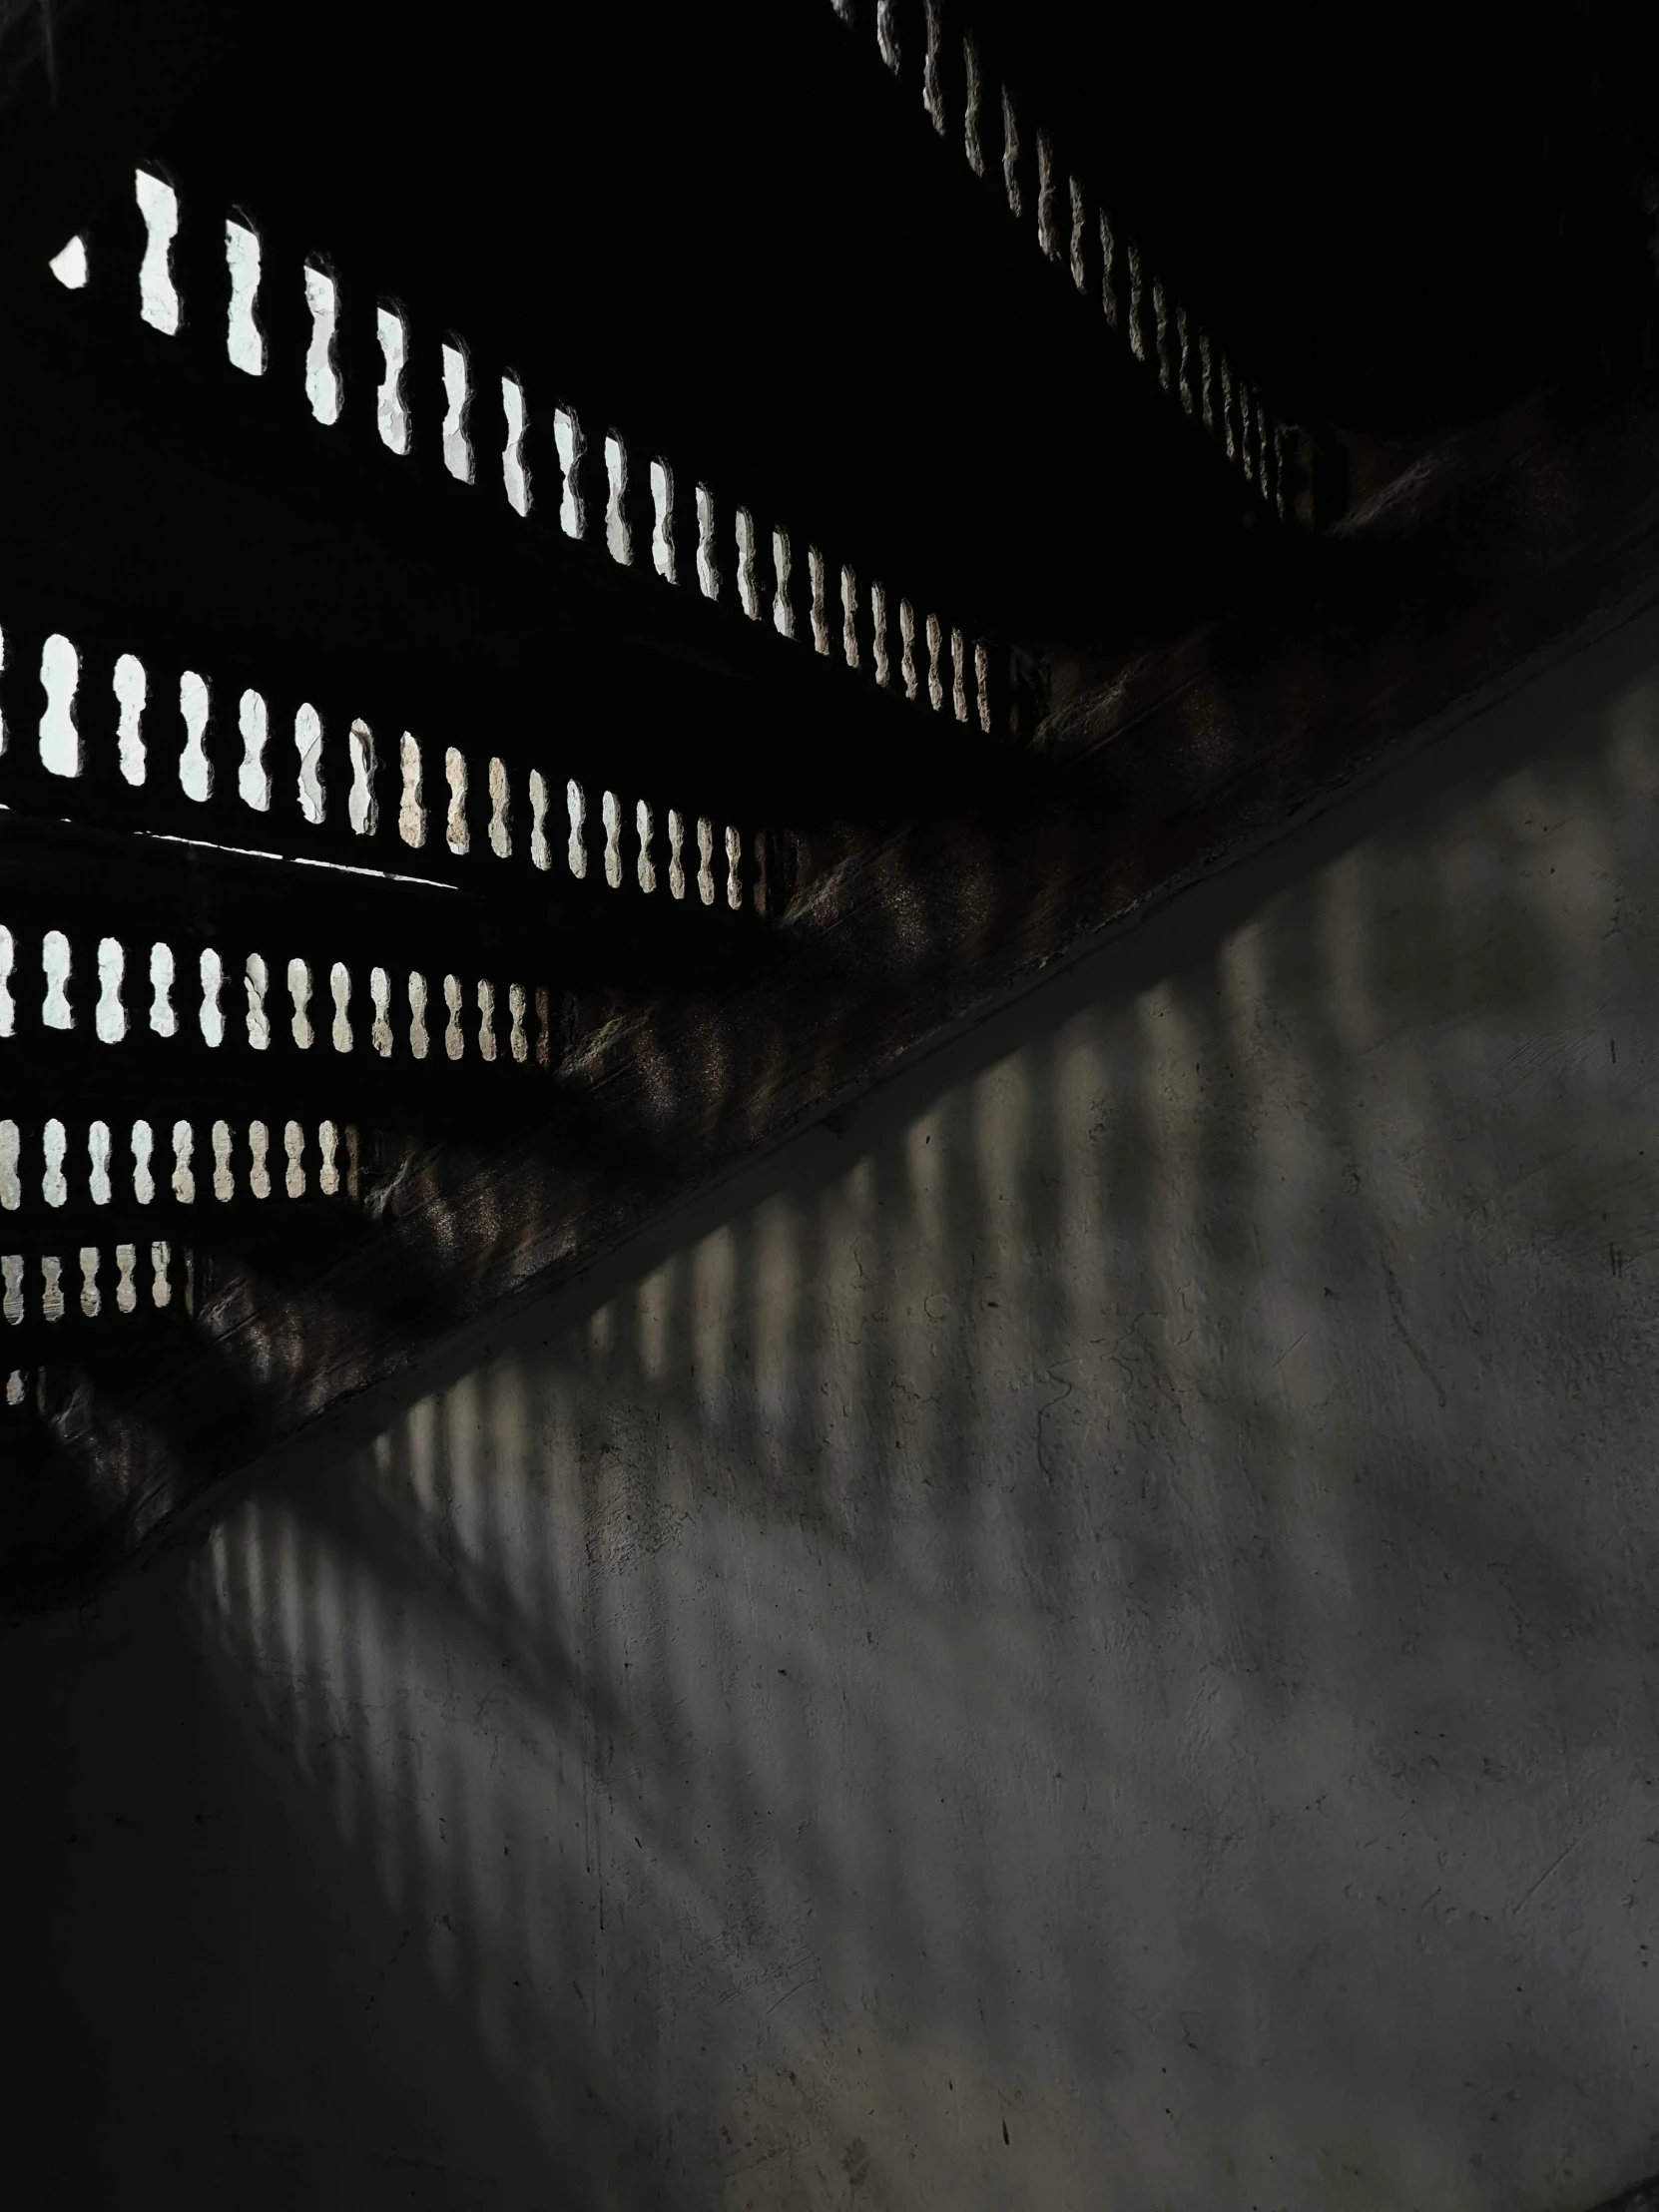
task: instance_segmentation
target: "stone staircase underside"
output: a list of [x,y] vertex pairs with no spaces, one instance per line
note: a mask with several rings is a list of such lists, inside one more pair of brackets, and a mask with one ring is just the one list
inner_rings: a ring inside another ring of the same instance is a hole
[[[124,14],[81,0],[46,57],[13,26],[0,75],[17,127],[4,160],[7,419],[30,426],[0,457],[0,925],[8,931],[0,1140],[13,1146],[0,1589],[11,1609],[64,1603],[154,1541],[216,1480],[472,1321],[548,1289],[1079,949],[1640,604],[1652,589],[1659,455],[1639,194],[1643,117],[1624,117],[1636,182],[1586,169],[1533,209],[1525,129],[1509,151],[1542,313],[1491,310],[1452,364],[1433,316],[1468,209],[1431,149],[1404,223],[1425,276],[1358,380],[1343,329],[1369,203],[1354,176],[1303,188],[1303,253],[1328,269],[1332,327],[1315,343],[1239,212],[1292,191],[1268,153],[1225,209],[1197,151],[1161,201],[1146,146],[1057,68],[1060,13],[863,5],[732,9],[719,30],[639,7],[536,34],[508,12],[480,25],[472,76],[346,10],[325,56],[271,28],[205,26],[183,2]],[[1225,56],[1187,57],[1191,112],[1226,143]],[[1289,113],[1320,114],[1317,70],[1284,65],[1273,92]],[[153,64],[170,40],[199,59],[190,85]]]

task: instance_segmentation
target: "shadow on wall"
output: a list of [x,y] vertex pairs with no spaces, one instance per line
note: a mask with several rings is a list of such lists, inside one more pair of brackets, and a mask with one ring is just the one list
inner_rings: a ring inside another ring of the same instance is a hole
[[[602,2206],[1267,2207],[1521,2211],[1591,2203],[1656,2164],[1659,1724],[1649,1663],[1659,1562],[1659,633],[1631,631],[1059,980],[777,1163],[764,1188],[609,1285],[591,1311],[532,1314],[288,1459],[222,1519],[193,1574],[231,1708],[254,1693],[308,1828],[408,1935],[397,1971],[436,1997],[527,2119],[525,2199]],[[431,2151],[455,2122],[433,2080]]]

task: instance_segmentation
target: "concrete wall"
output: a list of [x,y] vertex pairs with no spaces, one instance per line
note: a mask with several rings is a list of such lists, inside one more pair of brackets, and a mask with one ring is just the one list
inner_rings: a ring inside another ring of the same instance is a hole
[[1659,625],[1627,630],[993,1020],[559,1307],[532,1311],[228,1498],[203,1549],[0,1651],[11,2052],[4,2151],[25,2203],[133,2204],[137,2171],[169,2206],[1070,2207],[1129,2212],[1529,2212],[1590,2204],[1659,2165]]

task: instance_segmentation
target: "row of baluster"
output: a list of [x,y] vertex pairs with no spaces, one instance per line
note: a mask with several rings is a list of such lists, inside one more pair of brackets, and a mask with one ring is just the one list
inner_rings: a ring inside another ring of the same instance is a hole
[[156,1119],[133,1118],[130,1100],[124,1110],[108,1109],[109,1117],[53,1116],[39,1122],[0,1117],[0,1242],[8,1219],[97,1221],[101,1212],[202,1205],[211,1214],[219,1208],[259,1209],[275,1197],[356,1200],[360,1189],[360,1149],[356,1125],[338,1120],[255,1119],[157,1114]]
[[13,624],[0,637],[0,793],[8,806],[245,846],[275,843],[286,854],[449,879],[475,864],[509,859],[595,885],[656,891],[687,905],[738,910],[761,905],[756,839],[737,826],[604,791],[595,809],[583,784],[513,767],[498,756],[430,746],[405,729],[387,744],[362,716],[214,681],[192,669],[164,687],[136,655],[83,648],[66,634]]
[[1183,411],[1211,436],[1268,508],[1282,518],[1293,514],[1296,492],[1294,435],[1269,408],[1256,384],[1241,374],[1227,351],[1147,266],[1138,242],[1120,227],[1063,157],[1054,131],[1031,120],[1020,97],[991,69],[983,42],[971,26],[956,21],[948,0],[830,0],[834,16],[865,37],[871,58],[907,89],[917,109],[943,141],[958,148],[971,174],[994,190],[1046,260],[1062,273]]
[[405,301],[382,298],[245,212],[228,217],[150,170],[138,171],[133,202],[110,210],[95,229],[71,242],[51,265],[60,281],[105,313],[146,322],[230,369],[288,393],[342,438],[423,465],[429,473],[483,491],[625,568],[740,616],[859,675],[932,716],[1002,734],[1018,727],[1020,706],[1005,655],[976,628],[892,584],[866,559],[833,553],[821,537],[731,492],[718,469],[696,465],[617,425],[600,406],[565,395],[534,399],[520,373],[487,373],[464,338],[422,321]]
[[[187,963],[168,941],[129,943],[75,928],[25,932],[0,925],[0,1063],[32,1037],[45,1046],[73,1031],[106,1047],[142,1043],[152,1065],[177,1043],[194,1043],[215,1051],[240,1044],[254,1053],[365,1052],[383,1060],[548,1069],[551,1061],[554,1019],[550,991],[512,982],[501,988],[487,977],[469,985],[458,975],[373,963],[293,955],[284,962],[254,951],[237,961],[209,944]],[[133,1065],[131,1055],[111,1055],[111,1075]]]

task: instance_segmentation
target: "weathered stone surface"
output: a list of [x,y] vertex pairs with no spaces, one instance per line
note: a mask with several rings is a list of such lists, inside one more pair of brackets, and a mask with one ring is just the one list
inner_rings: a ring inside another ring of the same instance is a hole
[[10,1936],[33,2030],[11,2061],[10,2173],[21,2201],[100,2202],[142,2161],[172,2204],[928,2206],[1275,2206],[1286,2212],[1584,2212],[1654,2169],[1656,1715],[1652,1691],[1659,1149],[1659,617],[1614,629],[1309,823],[1172,901],[510,1319],[484,1320],[210,1498],[190,1538],[80,1612],[19,1630],[0,1652],[7,1893],[39,1901]]

